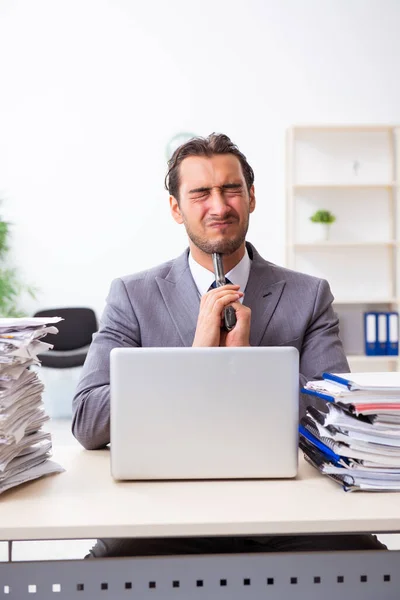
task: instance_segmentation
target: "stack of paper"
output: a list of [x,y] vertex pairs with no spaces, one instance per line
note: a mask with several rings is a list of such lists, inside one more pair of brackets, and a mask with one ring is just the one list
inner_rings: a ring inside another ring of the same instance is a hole
[[58,333],[58,329],[52,325],[62,319],[56,318],[0,318],[0,493],[12,487],[48,474],[65,470],[49,459],[51,448],[51,438],[50,433],[43,431],[42,426],[48,419],[43,407],[42,396],[43,386],[35,372],[28,370],[31,365],[40,363],[36,356],[53,347],[40,340],[48,333]]
[[308,382],[301,392],[326,401],[326,410],[319,410],[312,406],[308,407],[306,415],[300,422],[300,446],[308,462],[343,485],[346,491],[366,490],[373,491],[387,491],[400,490],[400,373],[396,372],[383,373],[335,374],[324,373],[323,380]]

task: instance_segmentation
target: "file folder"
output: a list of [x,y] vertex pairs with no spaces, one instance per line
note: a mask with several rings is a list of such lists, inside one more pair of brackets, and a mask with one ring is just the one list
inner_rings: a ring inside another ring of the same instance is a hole
[[[320,409],[314,406],[307,406],[306,415],[301,418],[299,429],[299,445],[307,461],[325,475],[332,478],[343,486],[345,491],[366,491],[377,492],[400,491],[400,372],[336,373],[323,373],[323,380],[307,381],[305,388],[327,396],[333,397],[335,402],[327,402],[325,407]],[[398,338],[398,314],[382,312],[379,317],[385,317],[388,327],[392,326],[392,334],[386,337],[394,340]],[[390,324],[389,315],[393,316]]]
[[386,355],[387,349],[387,313],[377,313],[377,338],[378,342],[376,355]]
[[337,454],[329,447],[320,440],[304,427],[304,425],[300,423],[299,426],[299,434],[301,435],[309,441],[324,454],[327,458],[331,460],[335,463],[339,463],[341,456]]
[[386,355],[399,355],[399,316],[398,312],[388,312],[386,316],[387,316],[387,336]]
[[365,347],[365,354],[371,356],[377,355],[377,316],[375,312],[369,312],[364,314],[364,325]]
[[318,391],[309,389],[305,387],[301,387],[301,393],[312,396],[318,398],[319,398],[328,402],[335,403],[335,397],[326,393],[325,393]]
[[323,379],[333,383],[343,388],[346,388],[352,392],[357,391],[380,392],[393,392],[396,399],[400,392],[400,372],[396,371],[394,372],[380,372],[344,373],[340,374],[324,372],[322,375]]

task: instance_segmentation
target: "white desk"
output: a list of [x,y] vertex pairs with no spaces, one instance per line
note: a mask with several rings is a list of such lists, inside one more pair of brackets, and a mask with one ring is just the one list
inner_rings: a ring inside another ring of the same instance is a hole
[[54,459],[67,469],[65,473],[50,476],[11,490],[0,496],[0,540],[64,539],[68,538],[210,536],[254,534],[286,534],[364,532],[400,532],[400,493],[345,493],[337,484],[322,476],[301,458],[298,478],[290,480],[247,481],[143,482],[115,482],[111,477],[109,469],[109,450],[86,451],[78,447],[64,447],[55,449]]
[[[362,494],[342,492],[341,487],[323,477],[301,459],[298,479],[273,481],[144,482],[114,482],[109,473],[109,451],[88,452],[78,447],[56,447],[54,458],[68,470],[6,492],[0,497],[0,540],[95,538],[97,537],[223,536],[248,534],[321,534],[343,532],[400,532],[400,494]],[[245,591],[251,597],[319,598],[322,593],[325,600],[350,591],[353,598],[398,598],[400,552],[236,555],[218,557],[165,557],[163,558],[76,561],[51,563],[0,564],[0,599],[5,588],[4,598],[33,599],[27,585],[34,577],[40,598],[128,598],[133,588],[132,577],[135,580],[136,598],[148,598],[151,594],[163,599],[178,598],[187,582],[188,588],[184,598],[242,598]],[[212,595],[192,581],[214,581]],[[61,592],[47,591],[50,579],[61,584]],[[124,588],[122,583],[132,583],[132,588]],[[246,573],[252,573],[250,585]],[[107,589],[101,589],[106,577]],[[179,581],[179,589],[170,582]],[[337,582],[337,577],[344,577],[344,582]],[[84,589],[77,589],[84,579]],[[156,588],[148,586],[157,581]],[[268,578],[275,583],[267,585]]]

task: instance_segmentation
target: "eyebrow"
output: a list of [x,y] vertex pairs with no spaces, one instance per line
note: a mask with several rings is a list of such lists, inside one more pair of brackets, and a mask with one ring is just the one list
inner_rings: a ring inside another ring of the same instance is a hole
[[[228,184],[224,184],[221,186],[215,186],[218,187],[223,190],[226,189],[237,189],[242,187],[244,186],[240,183],[226,183]],[[195,188],[189,191],[190,194],[204,192],[210,191],[213,187],[198,187],[200,188]]]

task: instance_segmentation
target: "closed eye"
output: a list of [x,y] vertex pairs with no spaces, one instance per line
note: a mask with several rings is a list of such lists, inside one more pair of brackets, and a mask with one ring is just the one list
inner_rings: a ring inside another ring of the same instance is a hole
[[241,194],[242,192],[242,185],[238,184],[225,184],[222,188],[223,192],[228,195]]
[[194,201],[199,201],[207,199],[209,195],[209,192],[204,192],[200,194],[196,194],[195,196],[191,196],[191,200]]

